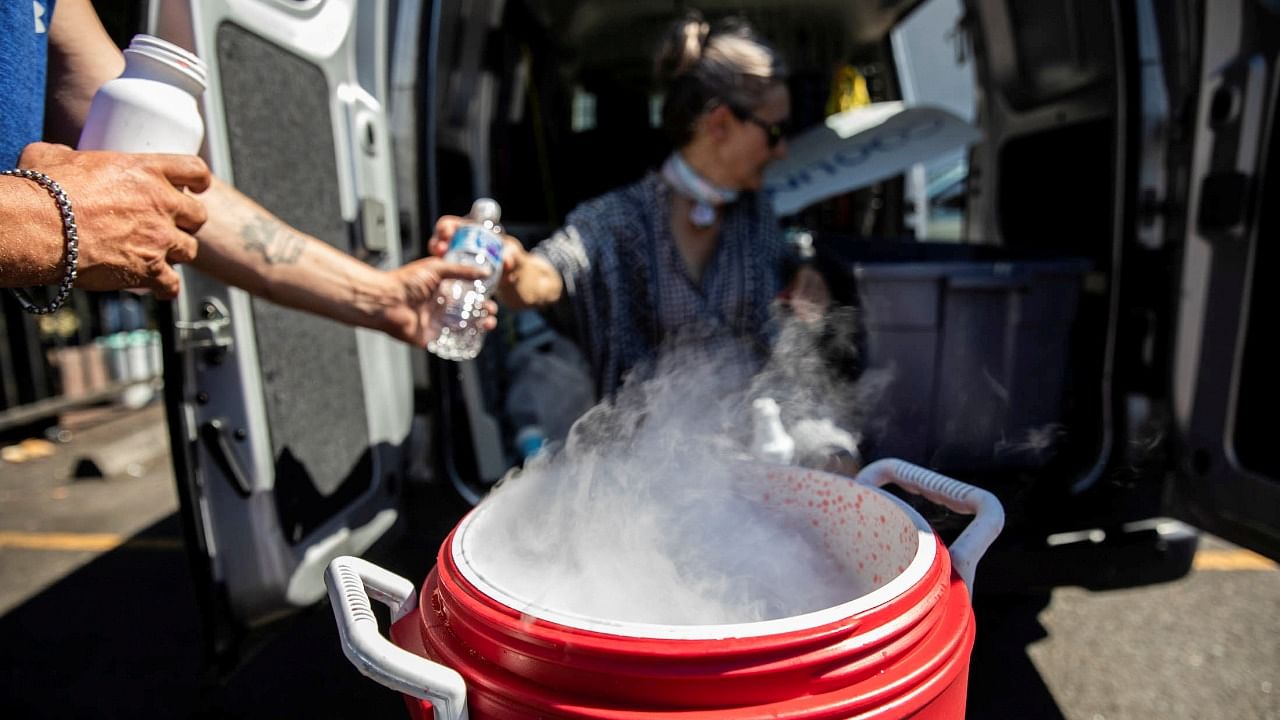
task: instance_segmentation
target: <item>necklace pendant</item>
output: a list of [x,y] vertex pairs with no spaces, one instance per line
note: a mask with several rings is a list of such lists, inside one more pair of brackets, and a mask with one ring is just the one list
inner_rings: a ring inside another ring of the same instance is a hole
[[696,202],[690,212],[689,217],[690,221],[695,227],[702,228],[710,227],[715,222],[716,216],[716,212],[713,206],[704,202]]

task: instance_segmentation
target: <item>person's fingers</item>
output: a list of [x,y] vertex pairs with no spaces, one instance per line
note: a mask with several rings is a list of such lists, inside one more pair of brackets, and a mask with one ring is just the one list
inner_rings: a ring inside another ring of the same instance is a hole
[[515,238],[506,234],[503,238],[503,253],[502,260],[504,273],[509,273],[514,270],[516,266],[526,252],[522,244]]
[[22,150],[19,160],[19,167],[26,168],[55,163],[69,153],[73,152],[71,148],[65,145],[42,142],[36,142],[28,145]]
[[443,256],[447,250],[449,243],[461,222],[462,218],[450,215],[440,216],[436,223],[434,232],[429,244],[428,251],[435,256]]
[[207,209],[201,201],[189,195],[175,190],[176,194],[174,220],[178,227],[190,233],[197,231],[207,220]]
[[147,156],[147,163],[162,173],[167,180],[176,187],[189,189],[197,193],[207,190],[211,182],[211,175],[208,167],[201,158],[191,155],[168,155],[159,154]]
[[435,270],[441,278],[473,279],[481,279],[487,277],[488,273],[487,269],[479,266],[450,262],[444,262],[442,261],[436,264]]
[[157,272],[147,283],[147,287],[153,290],[158,299],[170,300],[176,297],[180,290],[180,276],[169,264],[162,264]]
[[436,221],[435,230],[436,235],[449,239],[463,221],[463,218],[453,215],[443,215]]
[[496,315],[498,311],[498,304],[491,299],[486,301],[484,308],[485,314],[480,321],[481,328],[486,331],[492,331],[497,325],[497,320]]
[[184,231],[174,231],[171,236],[173,241],[169,250],[166,255],[166,261],[171,264],[189,263],[196,258],[198,251],[198,240]]

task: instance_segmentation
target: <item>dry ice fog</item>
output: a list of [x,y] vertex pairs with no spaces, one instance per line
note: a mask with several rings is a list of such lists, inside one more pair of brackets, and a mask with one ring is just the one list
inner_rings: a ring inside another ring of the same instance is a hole
[[765,481],[753,442],[753,401],[767,396],[777,402],[785,428],[795,441],[795,462],[817,466],[836,449],[853,450],[865,411],[889,379],[889,374],[868,372],[855,380],[841,371],[857,353],[844,308],[819,321],[786,320],[766,364],[754,374],[740,370],[733,357],[676,351],[665,356],[652,371],[628,380],[613,401],[598,405],[577,421],[563,445],[544,451],[505,478],[486,501],[470,530],[470,564],[510,595],[527,601],[532,615],[537,608],[614,621],[676,625],[739,623],[793,616],[847,602],[866,591],[858,580],[840,569],[811,534],[811,527],[752,500],[762,495],[753,484]]

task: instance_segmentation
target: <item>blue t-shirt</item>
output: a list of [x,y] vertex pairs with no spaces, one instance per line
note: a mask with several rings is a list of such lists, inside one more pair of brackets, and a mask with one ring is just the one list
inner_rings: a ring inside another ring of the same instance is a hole
[[56,0],[1,0],[0,5],[0,102],[4,103],[0,115],[0,169],[14,169],[23,146],[42,138],[47,58],[47,30],[52,17]]

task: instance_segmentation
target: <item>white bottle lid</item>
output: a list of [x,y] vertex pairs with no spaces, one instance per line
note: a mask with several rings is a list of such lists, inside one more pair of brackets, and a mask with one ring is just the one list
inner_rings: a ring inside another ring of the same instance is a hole
[[[179,86],[196,96],[203,93],[208,83],[206,66],[198,56],[177,45],[146,33],[133,36],[129,46],[123,52],[126,59],[126,74],[138,74]],[[152,71],[162,69],[163,77],[157,77]]]
[[149,35],[137,35],[125,51],[125,68],[120,77],[106,82],[94,95],[77,146],[80,150],[107,150],[131,153],[196,154],[203,143],[204,127],[198,102],[206,87],[207,78],[205,66],[195,55],[174,44]]
[[794,458],[795,442],[786,431],[780,417],[780,408],[772,398],[762,397],[753,401],[753,453],[762,460],[782,464],[790,464]]

